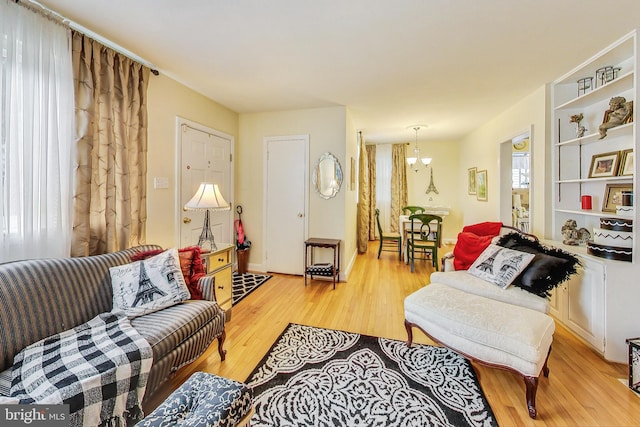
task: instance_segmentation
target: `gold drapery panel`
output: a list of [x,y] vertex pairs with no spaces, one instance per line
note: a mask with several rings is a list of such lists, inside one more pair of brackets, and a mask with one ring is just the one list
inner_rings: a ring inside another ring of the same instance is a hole
[[71,256],[84,256],[112,252],[145,243],[147,148],[147,89],[150,69],[78,32],[73,31],[72,48],[75,95],[76,139],[78,162],[74,203],[74,219]]
[[369,209],[370,200],[371,196],[369,191],[369,174],[367,152],[364,140],[360,131],[359,136],[360,137],[358,175],[358,207],[357,230],[357,241],[358,253],[367,253],[369,231],[369,218],[370,214]]
[[371,196],[369,199],[369,227],[368,240],[376,240],[376,236],[377,226],[375,217],[376,201],[376,186],[377,182],[376,177],[376,145],[367,145],[366,148],[368,161],[369,179],[369,193]]
[[398,223],[395,219],[400,217],[402,207],[406,206],[408,197],[407,194],[406,157],[406,144],[394,144],[392,147],[392,167],[391,190],[391,216],[392,220],[390,226],[391,232],[398,232]]

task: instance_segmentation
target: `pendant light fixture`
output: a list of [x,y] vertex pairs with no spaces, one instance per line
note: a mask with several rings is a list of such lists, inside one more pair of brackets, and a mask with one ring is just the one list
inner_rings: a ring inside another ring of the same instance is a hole
[[427,126],[425,125],[416,125],[408,127],[415,129],[415,146],[411,157],[406,158],[408,164],[412,170],[416,172],[419,170],[419,166],[418,159],[420,159],[420,161],[425,167],[431,163],[432,158],[428,157],[422,157],[419,150],[418,145],[418,131],[422,128]]

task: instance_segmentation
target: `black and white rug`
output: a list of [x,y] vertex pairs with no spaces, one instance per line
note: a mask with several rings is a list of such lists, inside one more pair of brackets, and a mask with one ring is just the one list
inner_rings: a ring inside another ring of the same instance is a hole
[[456,426],[497,426],[497,422],[477,380],[474,370],[467,360],[445,348],[416,344],[408,348],[405,342],[295,324],[290,324],[246,381],[253,388],[255,413],[250,426]]
[[271,275],[248,273],[240,274],[236,272],[233,272],[232,297],[232,305],[237,304],[242,299],[272,277]]

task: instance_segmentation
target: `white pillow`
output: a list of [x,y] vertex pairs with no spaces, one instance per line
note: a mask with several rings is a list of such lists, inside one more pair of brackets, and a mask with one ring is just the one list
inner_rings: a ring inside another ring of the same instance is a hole
[[190,298],[190,294],[180,267],[178,249],[172,248],[148,259],[110,268],[110,272],[113,291],[113,307],[112,312],[122,311],[130,318],[141,316],[173,305]]
[[506,289],[514,280],[528,265],[536,255],[490,244],[473,263],[468,270],[469,274]]

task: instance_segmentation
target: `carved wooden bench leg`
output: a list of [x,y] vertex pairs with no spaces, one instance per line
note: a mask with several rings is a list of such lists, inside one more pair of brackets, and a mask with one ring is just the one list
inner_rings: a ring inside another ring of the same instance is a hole
[[404,322],[407,333],[408,338],[407,339],[407,347],[411,347],[412,343],[413,336],[412,329],[413,325],[405,320],[405,322]]
[[543,375],[548,378],[549,376],[548,360],[549,358],[552,347],[550,347],[542,369]]
[[537,413],[536,408],[536,403],[535,401],[538,384],[538,377],[524,376],[524,380],[526,387],[526,397],[528,410],[530,418],[536,418]]
[[223,345],[226,338],[226,332],[224,329],[222,333],[218,338],[218,349],[221,360],[222,361],[224,361],[226,357],[226,350],[223,349]]
[[[537,391],[538,383],[538,377],[524,376],[524,379],[526,387],[526,395],[528,411],[531,418],[536,418],[537,413],[535,400]],[[551,352],[551,347],[550,347],[543,366],[542,368],[542,372],[545,377],[549,376],[548,360]]]

